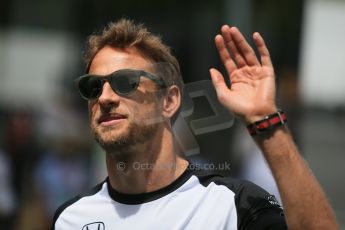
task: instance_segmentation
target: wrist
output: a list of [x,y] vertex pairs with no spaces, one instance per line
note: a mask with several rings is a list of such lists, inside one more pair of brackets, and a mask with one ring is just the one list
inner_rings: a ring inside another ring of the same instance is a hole
[[244,122],[248,125],[264,119],[268,116],[272,114],[277,113],[278,109],[278,108],[274,106],[274,107],[267,109],[264,112],[252,114],[244,116],[243,117]]
[[286,115],[282,110],[278,109],[275,113],[270,114],[266,116],[262,119],[247,125],[247,128],[251,136],[259,135],[265,133],[266,133],[270,130],[277,129],[277,127],[283,126],[287,121],[287,119]]

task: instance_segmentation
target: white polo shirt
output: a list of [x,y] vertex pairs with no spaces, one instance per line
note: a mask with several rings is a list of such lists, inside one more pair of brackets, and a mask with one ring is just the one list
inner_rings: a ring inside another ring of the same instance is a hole
[[115,191],[110,185],[108,178],[89,192],[76,197],[62,205],[56,212],[52,228],[56,230],[105,230],[128,229],[251,229],[286,229],[283,211],[274,197],[259,187],[249,182],[225,177],[202,170],[189,167],[180,177],[168,186],[153,192],[138,194],[125,194]]

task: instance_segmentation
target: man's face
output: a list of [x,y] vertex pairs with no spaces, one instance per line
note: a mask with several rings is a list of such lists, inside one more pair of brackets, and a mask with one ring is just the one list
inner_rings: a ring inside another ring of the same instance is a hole
[[[90,127],[95,138],[107,152],[125,152],[137,144],[143,143],[151,140],[155,133],[156,134],[160,124],[161,111],[156,94],[157,88],[154,82],[141,76],[139,86],[134,92],[127,96],[118,96],[112,89],[108,82],[104,83],[102,93],[98,99],[90,100],[89,103]],[[125,50],[115,49],[107,46],[100,50],[94,58],[90,67],[90,74],[103,75],[107,75],[115,71],[122,69],[138,69],[153,73],[150,68],[151,62],[140,54],[136,49],[130,48]]]

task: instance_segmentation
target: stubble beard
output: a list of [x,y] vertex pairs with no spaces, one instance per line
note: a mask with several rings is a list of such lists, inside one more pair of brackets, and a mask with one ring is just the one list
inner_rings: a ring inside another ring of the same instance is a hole
[[158,123],[148,124],[141,124],[137,122],[130,122],[127,128],[121,133],[114,135],[112,133],[114,128],[112,127],[106,128],[101,130],[93,124],[90,125],[92,133],[95,139],[105,151],[107,154],[111,154],[113,157],[128,156],[131,152],[135,151],[135,147],[146,142],[151,140],[154,137],[158,130],[159,125]]

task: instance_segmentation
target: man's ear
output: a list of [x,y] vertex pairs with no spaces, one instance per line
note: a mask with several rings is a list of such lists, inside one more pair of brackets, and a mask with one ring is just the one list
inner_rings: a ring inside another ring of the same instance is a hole
[[179,88],[175,85],[173,85],[168,88],[164,97],[163,103],[163,107],[162,114],[165,119],[171,119],[175,113],[176,113],[179,108],[181,104],[181,94]]

